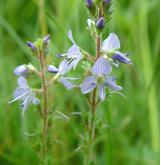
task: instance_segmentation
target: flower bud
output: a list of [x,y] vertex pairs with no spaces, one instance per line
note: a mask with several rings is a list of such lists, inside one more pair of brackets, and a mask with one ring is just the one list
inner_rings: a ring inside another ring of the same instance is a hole
[[97,29],[102,30],[105,26],[105,21],[104,17],[101,17],[101,19],[100,17],[96,23],[96,25]]
[[43,39],[43,43],[44,45],[48,45],[50,39],[50,35],[46,35]]
[[57,58],[61,58],[65,56],[64,55],[59,53],[59,54],[56,55]]
[[48,72],[54,73],[58,73],[59,71],[55,66],[51,65],[49,65],[47,71],[48,69]]
[[125,56],[127,54],[123,54],[119,52],[118,52],[112,56],[112,59],[120,62],[128,64],[132,64],[131,60]]
[[90,10],[92,8],[94,4],[93,5],[93,0],[86,0],[86,5]]
[[27,45],[30,49],[34,50],[35,48],[34,44],[32,42],[28,41],[27,40]]
[[95,2],[92,0],[86,0],[86,7],[87,7],[90,14],[95,17],[96,15],[96,9]]
[[21,65],[19,66],[14,69],[14,73],[15,75],[25,77],[29,71],[27,67],[25,66],[27,65]]

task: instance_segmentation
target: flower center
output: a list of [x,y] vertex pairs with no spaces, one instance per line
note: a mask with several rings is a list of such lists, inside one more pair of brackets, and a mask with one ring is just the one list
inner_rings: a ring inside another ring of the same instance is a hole
[[104,79],[105,80],[103,75],[101,74],[99,74],[96,78],[98,83],[104,83]]

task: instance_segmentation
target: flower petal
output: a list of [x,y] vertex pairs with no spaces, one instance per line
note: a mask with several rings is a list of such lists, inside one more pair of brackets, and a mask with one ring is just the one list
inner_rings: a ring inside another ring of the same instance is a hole
[[88,93],[94,89],[97,85],[96,78],[93,76],[89,76],[84,79],[86,80],[84,80],[82,85],[81,86],[81,92],[84,94]]
[[35,105],[39,105],[40,104],[40,100],[34,96],[32,96],[32,103]]
[[92,74],[96,75],[103,74],[101,75],[106,75],[110,73],[112,71],[112,67],[111,66],[107,60],[101,56],[95,63],[91,70]]
[[99,92],[99,96],[102,102],[103,100],[104,102],[105,96],[106,98],[106,94],[105,85],[103,84],[99,84],[98,87]]
[[112,57],[113,60],[116,60],[120,62],[128,64],[132,64],[131,60],[125,56],[127,55],[125,54],[124,54],[118,51],[116,51],[116,52]]
[[66,60],[64,60],[60,63],[59,67],[59,71],[63,76],[68,70],[68,61]]
[[74,87],[75,87],[75,85],[69,81],[64,77],[61,77],[59,80],[59,82],[63,84],[66,88],[70,90],[71,89]]
[[18,81],[18,85],[23,88],[28,88],[28,84],[26,79],[23,77],[19,77],[17,81]]
[[74,68],[75,71],[76,66],[77,66],[81,59],[80,58],[78,59],[74,59],[69,63],[68,67],[68,71],[73,68]]
[[13,100],[12,100],[8,102],[9,104],[14,102],[18,100],[22,100],[22,101],[26,99],[26,96],[27,98],[29,93],[27,91],[26,92],[24,88],[20,88],[18,87],[14,92],[13,96]]
[[49,73],[50,72],[53,73],[58,73],[59,72],[58,68],[54,67],[56,66],[50,65],[49,65],[47,69]]
[[107,76],[105,80],[105,84],[109,86],[109,88],[110,88],[115,91],[118,91],[124,89],[122,87],[117,85],[116,82],[115,77]]
[[30,96],[28,96],[24,101],[22,104],[22,111],[23,109],[22,116],[23,116],[28,107],[31,102],[32,101]]
[[76,44],[73,38],[72,32],[71,29],[68,33],[68,36],[72,43],[76,45]]
[[67,57],[70,58],[76,58],[80,56],[82,56],[82,55],[78,46],[74,44],[69,48]]
[[110,52],[115,51],[115,50],[120,48],[120,42],[118,36],[114,33],[110,33],[110,34],[107,39],[104,40],[102,44],[102,51],[106,52]]
[[24,100],[25,99],[28,94],[29,96],[30,90],[27,88],[23,88],[20,87],[16,88],[16,89],[13,94],[13,97],[14,99],[19,98],[18,100]]

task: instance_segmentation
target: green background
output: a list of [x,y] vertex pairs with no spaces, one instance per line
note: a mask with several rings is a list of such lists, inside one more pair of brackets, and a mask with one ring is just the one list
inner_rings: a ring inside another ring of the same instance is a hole
[[[97,146],[98,153],[96,158],[99,165],[115,165],[119,164],[126,165],[158,165],[160,149],[160,121],[159,123],[160,107],[160,73],[160,18],[160,0],[155,0],[151,1],[147,0],[122,0],[116,0],[113,6],[114,11],[112,20],[108,24],[103,37],[105,38],[111,32],[115,32],[120,38],[123,52],[129,52],[133,62],[133,66],[122,65],[120,69],[115,69],[114,72],[118,79],[118,83],[124,87],[123,94],[127,97],[124,98],[118,95],[113,95],[105,102],[100,105],[97,110],[98,119],[110,126],[103,130],[101,134],[102,141]],[[12,93],[16,87],[16,77],[13,73],[13,69],[20,64],[32,62],[33,64],[37,65],[26,45],[26,41],[30,40],[33,41],[46,34],[51,34],[51,45],[49,57],[47,58],[48,63],[55,62],[57,65],[60,61],[56,59],[55,55],[60,52],[66,52],[71,44],[67,37],[68,30],[72,29],[74,38],[79,46],[93,54],[95,46],[93,41],[86,28],[87,12],[83,0],[46,0],[44,4],[42,0],[0,0],[0,99],[0,165],[18,165],[39,164],[37,156],[29,143],[27,133],[34,133],[39,126],[39,118],[37,115],[35,107],[31,106],[22,119],[19,103],[7,104],[12,97]],[[52,104],[55,116],[57,115],[56,111],[60,111],[71,118],[69,121],[58,119],[54,119],[56,120],[52,134],[54,144],[52,149],[54,153],[51,158],[57,164],[63,164],[67,165],[76,164],[82,164],[82,151],[74,152],[79,145],[80,135],[83,131],[83,129],[80,117],[72,117],[71,113],[75,111],[88,111],[89,109],[83,96],[78,90],[67,91],[61,84],[54,86],[51,93],[54,95],[50,97],[50,104]],[[38,82],[34,76],[34,82]]]

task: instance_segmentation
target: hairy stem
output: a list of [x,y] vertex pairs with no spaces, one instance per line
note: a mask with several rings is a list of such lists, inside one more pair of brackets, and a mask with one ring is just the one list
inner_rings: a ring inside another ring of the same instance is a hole
[[101,39],[100,35],[97,35],[96,40],[96,58],[97,60],[100,56],[100,49],[101,43]]
[[[89,163],[94,162],[94,152],[93,154],[94,148],[93,149],[94,143],[94,141],[96,136],[95,133],[96,126],[95,122],[96,108],[98,104],[97,100],[96,102],[96,97],[97,89],[96,87],[93,91],[92,95],[92,99],[90,103],[89,101],[91,108],[90,114],[88,127],[89,133],[89,138],[88,151],[87,156],[85,160],[85,163],[84,164],[88,165]],[[99,35],[97,35],[96,40],[96,58],[97,60],[100,56],[100,51],[101,39]]]
[[40,61],[41,75],[42,90],[43,92],[43,127],[42,140],[43,144],[42,149],[42,154],[43,158],[45,158],[47,151],[47,140],[48,136],[47,138],[48,132],[48,116],[47,101],[47,87],[46,83],[45,70],[45,65],[44,54],[42,51],[39,56]]

